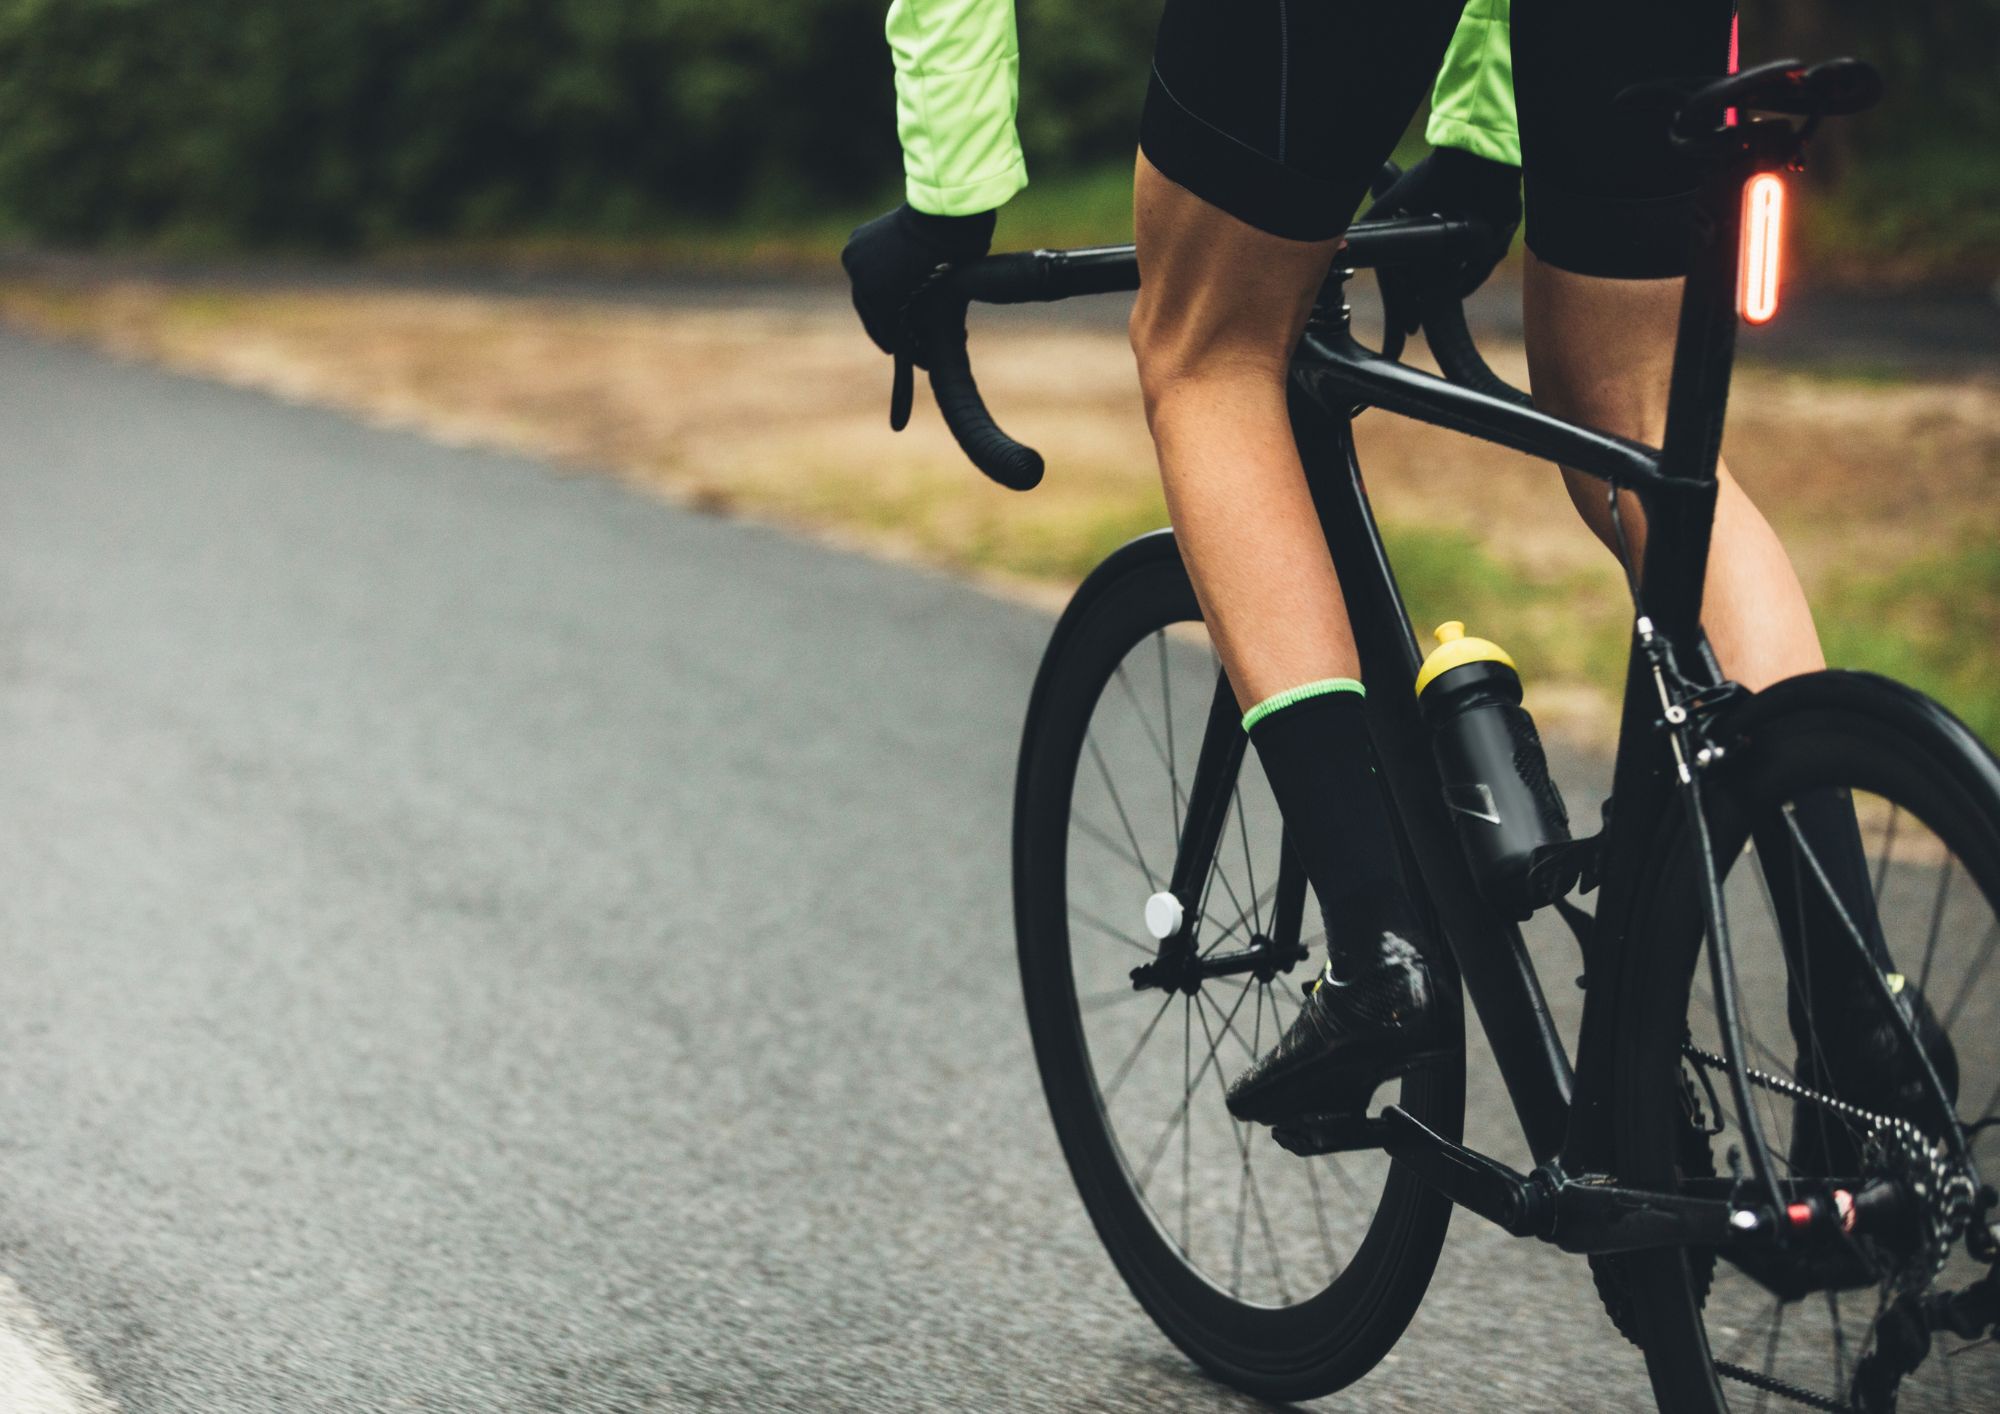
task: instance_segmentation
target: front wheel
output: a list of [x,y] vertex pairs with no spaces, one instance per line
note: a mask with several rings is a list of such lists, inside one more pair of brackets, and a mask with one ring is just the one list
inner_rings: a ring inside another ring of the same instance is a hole
[[[1895,683],[1861,674],[1823,673],[1792,680],[1758,696],[1728,727],[1726,764],[1705,781],[1740,1003],[1746,1076],[1777,1179],[1798,1193],[1871,1190],[1895,1204],[1894,1219],[1767,1251],[1669,1250],[1616,1260],[1631,1304],[1621,1323],[1642,1344],[1662,1409],[1992,1410],[2000,1407],[2000,1286],[1996,1194],[2000,1163],[2000,763],[1942,709]],[[1618,1137],[1620,1177],[1640,1187],[1671,1187],[1721,1172],[1748,1144],[1730,1090],[1687,836],[1673,823],[1665,831],[1653,897],[1635,900],[1633,917],[1650,919],[1624,960]]]
[[[1450,1204],[1376,1151],[1300,1158],[1281,1150],[1262,1127],[1236,1123],[1224,1108],[1225,1085],[1290,1024],[1323,950],[1316,909],[1297,865],[1286,860],[1279,816],[1259,770],[1245,768],[1234,712],[1223,710],[1229,814],[1196,908],[1196,943],[1205,958],[1264,947],[1277,966],[1168,985],[1135,985],[1132,973],[1160,955],[1144,921],[1146,902],[1168,888],[1219,671],[1173,539],[1164,531],[1126,546],[1089,578],[1062,619],[1042,665],[1022,746],[1015,811],[1015,914],[1027,1012],[1048,1104],[1077,1187],[1108,1251],[1141,1305],[1180,1348],[1224,1382],[1269,1399],[1315,1398],[1361,1377],[1394,1345],[1423,1296],[1445,1235]],[[1436,1131],[1461,1133],[1464,1091],[1461,1029],[1451,1056],[1405,1078],[1399,1103]],[[1451,1024],[1462,1028],[1450,959],[1430,958]]]

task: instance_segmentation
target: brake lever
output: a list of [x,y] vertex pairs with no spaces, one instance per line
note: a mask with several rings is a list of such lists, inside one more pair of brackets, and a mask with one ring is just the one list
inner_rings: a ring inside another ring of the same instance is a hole
[[920,346],[917,312],[928,293],[952,272],[950,263],[940,263],[908,297],[899,314],[900,339],[894,355],[890,409],[890,425],[893,432],[905,430],[911,419],[914,402],[914,353]]
[[913,362],[907,350],[899,349],[894,358],[889,420],[892,431],[900,432],[908,426],[913,411],[914,391]]

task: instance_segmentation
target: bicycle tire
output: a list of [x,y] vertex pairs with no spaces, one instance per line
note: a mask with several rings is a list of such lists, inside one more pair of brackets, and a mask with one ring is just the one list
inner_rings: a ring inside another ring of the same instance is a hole
[[[1960,904],[1982,920],[1968,936],[2000,937],[2000,831],[2000,762],[1943,708],[1899,684],[1868,674],[1826,671],[1789,680],[1749,701],[1725,725],[1726,767],[1710,774],[1708,808],[1719,867],[1743,859],[1754,826],[1806,792],[1843,789],[1856,801],[1889,802],[1891,832],[1901,810],[1931,833],[1946,876],[1955,862],[1978,888]],[[1703,1013],[1689,1003],[1706,980],[1702,921],[1686,832],[1677,813],[1664,823],[1650,887],[1636,891],[1631,916],[1651,922],[1631,933],[1621,980],[1621,1049],[1616,1061],[1616,1152],[1621,1180],[1639,1186],[1672,1186],[1686,1160],[1674,1152],[1686,1125],[1675,1092],[1691,1030]],[[1662,1410],[1711,1411],[1763,1407],[1771,1395],[1823,1407],[1856,1408],[1854,1371],[1875,1332],[1869,1327],[1848,1347],[1837,1293],[1827,1300],[1834,1336],[1814,1382],[1776,1359],[1784,1313],[1771,1317],[1769,1343],[1762,1372],[1715,1351],[1709,1329],[1736,1332],[1712,1309],[1702,1266],[1681,1249],[1624,1256],[1635,1330]],[[2000,1361],[1987,1354],[1928,1376],[1958,1385],[1977,1379],[1988,1392],[2000,1387]],[[1990,1071],[1959,1094],[1960,1107],[1992,1087],[1991,1061],[1982,1047],[1979,1058]],[[1885,851],[1869,864],[1878,893],[1889,870]],[[1983,961],[1968,979],[2000,988],[2000,972],[1985,973]],[[1794,1301],[1793,1331],[1818,1313]],[[1787,963],[1779,996],[1799,986]],[[1974,1015],[1992,1011],[1991,993],[1981,993]]]
[[[1084,1028],[1070,926],[1069,861],[1072,804],[1091,726],[1109,682],[1135,646],[1177,624],[1199,622],[1199,608],[1170,533],[1163,530],[1126,545],[1089,577],[1066,610],[1043,659],[1024,733],[1014,809],[1014,880],[1019,954],[1028,1022],[1050,1112],[1076,1186],[1110,1256],[1137,1300],[1171,1341],[1208,1372],[1235,1388],[1264,1398],[1286,1400],[1322,1396],[1366,1374],[1396,1342],[1424,1296],[1448,1226],[1451,1204],[1383,1157],[1385,1179],[1364,1236],[1329,1285],[1289,1306],[1240,1299],[1203,1273],[1148,1206],[1114,1132]],[[1433,967],[1453,1004],[1443,1008],[1459,1029],[1453,1058],[1404,1079],[1400,1103],[1435,1129],[1455,1136],[1463,1131],[1464,1069],[1456,971],[1442,958]],[[1282,1153],[1261,1130],[1243,1127],[1280,1162],[1305,1163]],[[1220,1081],[1205,1100],[1221,1113]]]

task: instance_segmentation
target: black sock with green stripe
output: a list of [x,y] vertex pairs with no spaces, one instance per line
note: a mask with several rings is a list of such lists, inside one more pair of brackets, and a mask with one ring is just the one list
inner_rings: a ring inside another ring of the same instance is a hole
[[1291,840],[1327,918],[1329,955],[1335,975],[1344,978],[1374,959],[1382,932],[1413,939],[1414,912],[1402,872],[1394,827],[1375,765],[1375,755],[1365,716],[1363,687],[1352,679],[1333,679],[1304,685],[1259,703],[1243,720],[1264,767]]

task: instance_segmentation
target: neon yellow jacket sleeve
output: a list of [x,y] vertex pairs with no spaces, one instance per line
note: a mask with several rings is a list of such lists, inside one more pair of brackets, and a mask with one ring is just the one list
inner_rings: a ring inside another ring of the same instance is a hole
[[935,215],[971,215],[995,209],[1028,183],[1017,128],[1019,54],[1014,0],[893,0],[885,26],[894,61],[898,128],[904,155],[907,202],[918,210]]
[[1510,0],[1468,0],[1436,82],[1425,138],[1434,146],[1450,146],[1496,162],[1518,167],[1521,161],[1513,87],[1510,24]]

